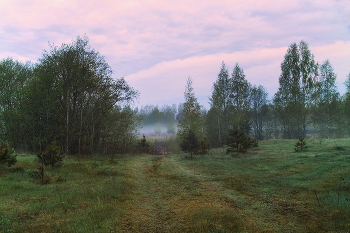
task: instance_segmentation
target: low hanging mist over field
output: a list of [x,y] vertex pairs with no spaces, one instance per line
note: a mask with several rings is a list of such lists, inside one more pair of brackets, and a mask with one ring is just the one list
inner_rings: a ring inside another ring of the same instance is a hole
[[[144,126],[139,129],[139,134],[141,137],[144,133],[145,136],[160,135],[164,135],[168,134],[173,135],[174,133],[168,133],[168,130],[167,125],[163,124],[155,124],[153,125],[148,125]],[[177,129],[175,125],[175,133],[177,132]]]

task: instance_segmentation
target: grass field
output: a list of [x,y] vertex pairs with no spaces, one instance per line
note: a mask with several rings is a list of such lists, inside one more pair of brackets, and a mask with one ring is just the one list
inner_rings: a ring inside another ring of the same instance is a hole
[[297,140],[272,140],[259,142],[259,146],[243,154],[226,155],[224,148],[212,149],[209,155],[196,157],[192,159],[185,158],[185,154],[160,156],[156,155],[117,155],[113,157],[100,157],[79,159],[75,157],[66,157],[62,167],[53,169],[45,167],[46,174],[51,178],[50,184],[42,185],[30,176],[38,166],[35,155],[19,155],[13,172],[3,170],[0,174],[0,232],[7,232],[236,232],[350,232],[350,139],[328,140],[307,140],[307,150],[296,154],[293,149]]

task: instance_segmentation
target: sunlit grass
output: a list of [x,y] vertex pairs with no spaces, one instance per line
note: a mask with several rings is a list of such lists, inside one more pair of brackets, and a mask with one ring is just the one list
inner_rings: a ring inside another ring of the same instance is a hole
[[259,147],[250,150],[244,154],[226,154],[226,148],[211,149],[209,155],[197,156],[193,159],[186,158],[185,154],[161,156],[157,155],[117,155],[112,158],[99,157],[78,159],[70,156],[65,158],[62,167],[53,169],[45,166],[45,172],[51,179],[49,184],[42,185],[31,177],[31,172],[36,170],[38,163],[35,155],[20,154],[14,168],[0,173],[0,232],[347,232],[350,227],[350,139],[306,140],[308,148],[304,152],[294,153],[294,145],[297,140],[272,140],[259,142]]

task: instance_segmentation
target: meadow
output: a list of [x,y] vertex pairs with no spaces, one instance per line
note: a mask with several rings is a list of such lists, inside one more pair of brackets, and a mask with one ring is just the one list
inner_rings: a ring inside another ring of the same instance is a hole
[[251,149],[246,153],[226,154],[226,148],[218,148],[210,150],[209,154],[190,159],[184,154],[155,155],[141,154],[117,155],[105,157],[98,156],[81,158],[73,156],[66,156],[60,168],[45,167],[45,174],[49,177],[46,184],[42,184],[34,176],[39,164],[35,155],[21,154],[17,156],[18,163],[9,169],[1,169],[0,174],[0,232],[232,232],[350,232],[350,139],[306,139],[308,149],[298,153],[294,152],[294,145],[297,140],[281,140],[260,141],[258,147]]

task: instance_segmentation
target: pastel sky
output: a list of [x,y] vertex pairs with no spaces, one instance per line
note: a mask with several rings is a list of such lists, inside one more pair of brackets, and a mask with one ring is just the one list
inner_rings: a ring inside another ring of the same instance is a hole
[[337,74],[337,86],[342,95],[345,91],[344,82],[350,71],[350,0],[344,0],[232,0],[179,0],[173,1],[159,0],[127,1],[111,0],[0,0],[0,59],[11,57],[24,61],[29,60],[36,62],[44,49],[49,50],[48,42],[59,46],[63,43],[69,43],[79,35],[87,34],[91,46],[104,55],[114,71],[113,78],[125,77],[129,84],[142,94],[134,106],[150,104],[159,105],[184,102],[183,94],[187,78],[191,76],[196,97],[202,106],[209,107],[208,98],[211,94],[212,86],[218,75],[223,60],[231,73],[237,61],[246,74],[246,79],[254,85],[263,85],[268,90],[270,97],[277,91],[280,66],[289,45],[303,40],[308,43],[316,61],[321,63],[328,58]]

